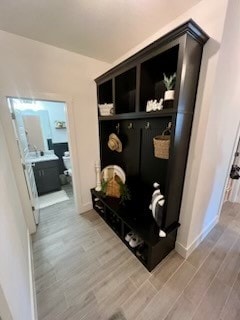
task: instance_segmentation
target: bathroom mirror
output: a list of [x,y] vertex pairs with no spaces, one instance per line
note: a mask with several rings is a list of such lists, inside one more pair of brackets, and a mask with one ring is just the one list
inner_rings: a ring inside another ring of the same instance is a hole
[[61,102],[25,99],[12,98],[11,102],[14,108],[19,112],[21,119],[21,123],[23,123],[27,139],[29,151],[44,151],[53,150],[57,152],[62,156],[63,152],[68,150],[68,141],[66,124],[65,103]]

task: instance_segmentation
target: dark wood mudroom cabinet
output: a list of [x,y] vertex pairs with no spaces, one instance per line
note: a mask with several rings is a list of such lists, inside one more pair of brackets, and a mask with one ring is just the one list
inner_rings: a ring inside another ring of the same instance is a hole
[[[203,46],[209,37],[194,21],[190,20],[159,39],[96,79],[98,99],[98,104],[113,103],[115,112],[112,116],[99,116],[101,167],[114,164],[122,167],[126,174],[127,180],[126,182],[131,192],[132,198],[125,206],[119,204],[119,200],[108,197],[104,198],[93,189],[91,189],[94,208],[126,244],[124,239],[127,232],[133,230],[144,240],[145,248],[144,255],[139,260],[145,265],[148,270],[152,270],[175,246],[184,181],[195,103]],[[165,199],[162,228],[167,234],[166,238],[159,238],[159,228],[153,218],[149,209],[154,182],[158,182]],[[170,75],[176,72],[175,97],[171,104],[164,104],[163,110],[146,112],[147,100],[162,99],[166,90],[163,81],[163,73]],[[169,155],[169,160],[161,159],[154,156],[153,138],[163,132],[171,121],[171,131]],[[122,141],[123,149],[121,153],[111,151],[107,145],[109,133],[117,133]],[[135,253],[135,249],[130,249]]]

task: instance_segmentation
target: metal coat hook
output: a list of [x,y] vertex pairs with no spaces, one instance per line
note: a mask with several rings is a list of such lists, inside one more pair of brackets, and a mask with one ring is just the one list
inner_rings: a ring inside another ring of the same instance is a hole
[[133,123],[131,121],[128,125],[128,129],[133,129]]
[[116,131],[119,136],[120,128],[120,124],[119,122],[116,126]]
[[150,122],[147,122],[145,126],[145,129],[150,129]]

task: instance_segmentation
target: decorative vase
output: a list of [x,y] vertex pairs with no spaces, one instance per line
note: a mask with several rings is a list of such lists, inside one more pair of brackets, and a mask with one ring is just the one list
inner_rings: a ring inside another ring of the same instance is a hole
[[174,90],[167,90],[166,92],[165,90],[164,97],[164,101],[169,100],[174,100]]
[[165,90],[164,96],[164,100],[163,105],[164,109],[171,108],[173,108],[174,100],[174,90],[167,90],[166,92]]
[[101,170],[100,161],[96,161],[95,163],[96,177],[96,185],[95,190],[99,192],[100,190],[101,192]]

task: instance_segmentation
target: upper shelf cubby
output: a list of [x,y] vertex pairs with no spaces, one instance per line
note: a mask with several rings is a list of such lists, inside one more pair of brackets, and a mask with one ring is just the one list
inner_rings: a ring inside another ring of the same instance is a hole
[[147,101],[156,99],[158,101],[162,98],[164,98],[164,93],[166,90],[165,86],[163,82],[163,73],[169,76],[177,72],[178,57],[179,45],[177,45],[172,48],[165,51],[142,63],[141,66],[140,94],[140,111],[145,111],[146,107]]
[[[114,111],[114,115],[104,116],[100,121],[120,118],[137,118],[143,114],[147,117],[154,115],[165,116],[165,111],[170,112],[193,113],[194,109],[195,96],[196,90],[192,88],[194,84],[198,79],[198,72],[194,70],[201,67],[195,63],[201,60],[203,44],[208,40],[208,36],[193,20],[189,20],[152,43],[135,54],[106,72],[95,80],[98,88],[98,104],[113,103]],[[165,73],[168,78],[175,73],[176,71],[176,79],[174,92],[169,92],[165,94],[166,90],[163,80]],[[148,112],[146,112],[146,108],[148,100],[159,100],[164,97],[163,107],[162,111],[156,103],[148,104]],[[187,97],[190,102],[186,103]]]
[[136,99],[136,69],[135,67],[115,77],[115,113],[117,114],[133,112],[135,111]]
[[112,79],[111,79],[103,83],[101,83],[98,87],[98,103],[101,104],[109,103],[113,103],[113,94]]

